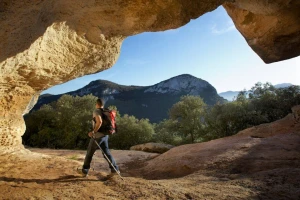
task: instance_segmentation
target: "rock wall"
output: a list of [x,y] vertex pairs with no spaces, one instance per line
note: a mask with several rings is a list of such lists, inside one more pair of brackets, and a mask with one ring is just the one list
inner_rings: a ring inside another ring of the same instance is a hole
[[258,0],[246,1],[248,0],[240,0],[235,3],[225,3],[224,6],[230,16],[233,20],[236,27],[246,39],[249,45],[266,63],[270,63],[287,59],[298,56],[300,55],[300,11],[300,1],[296,0],[276,0],[272,1]]
[[14,0],[0,0],[0,86],[0,146],[21,146],[21,135],[26,131],[22,115],[28,111],[31,106],[27,103],[32,104],[41,91],[50,87],[84,75],[98,72],[111,67],[118,58],[121,44],[125,37],[146,31],[154,31],[165,30],[179,27],[207,12],[213,10],[225,1],[221,0],[209,1],[201,1],[195,0],[191,1],[175,0],[158,1],[148,0],[84,0],[26,0],[22,1]]
[[[128,36],[147,31],[160,31],[179,27],[227,2],[236,4],[226,4],[227,11],[233,17],[238,28],[246,38],[253,49],[268,62],[276,61],[289,58],[300,54],[298,50],[299,43],[297,34],[299,22],[295,19],[297,9],[291,5],[296,2],[291,0],[286,3],[282,0],[272,1],[275,3],[260,3],[265,1],[249,1],[241,0],[237,1],[231,0],[103,0],[61,0],[0,0],[0,114],[0,146],[10,146],[14,148],[21,145],[21,135],[26,131],[22,115],[27,112],[35,102],[37,97],[41,91],[50,87],[84,75],[98,72],[111,67],[118,58],[122,41]],[[286,31],[284,37],[280,39],[280,46],[264,40],[256,42],[252,39],[261,33],[253,30],[260,29],[264,34],[266,28],[262,25],[258,26],[239,26],[240,19],[248,13],[243,8],[259,14],[253,14],[255,21],[269,16],[261,16],[258,12],[262,9],[268,8],[268,14],[276,15],[278,11],[280,18],[286,18],[275,26],[280,28],[277,32]],[[294,28],[288,31],[283,28],[285,23]],[[287,7],[285,12],[277,9]],[[249,32],[244,34],[244,29]],[[289,51],[292,47],[295,51]]]

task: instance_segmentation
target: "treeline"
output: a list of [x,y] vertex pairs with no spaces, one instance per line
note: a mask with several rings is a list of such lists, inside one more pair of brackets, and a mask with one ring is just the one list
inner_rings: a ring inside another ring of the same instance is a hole
[[[74,97],[70,95],[64,95],[56,101],[49,104],[44,105],[38,110],[28,114],[24,117],[26,125],[26,131],[23,137],[23,144],[29,146],[43,148],[66,149],[86,149],[89,141],[87,133],[92,130],[92,113],[95,108],[95,104],[97,97],[90,95],[80,97],[78,96]],[[123,115],[122,117],[118,112],[117,116],[118,134],[111,136],[110,142],[110,146],[119,149],[128,149],[133,145],[151,141],[154,134],[154,130],[153,126],[148,119],[137,119],[133,116]],[[116,109],[118,108],[112,107],[110,109]]]
[[[134,145],[149,142],[161,142],[176,145],[198,142],[208,141],[209,140],[233,135],[244,129],[264,123],[268,123],[283,118],[291,111],[291,107],[300,104],[300,86],[291,86],[287,88],[276,88],[268,83],[264,84],[258,83],[251,90],[248,99],[246,96],[246,91],[241,91],[234,101],[223,104],[217,104],[213,106],[207,106],[200,97],[192,96],[183,96],[179,102],[173,105],[169,112],[169,118],[157,124],[151,124],[148,119],[137,119],[133,116],[118,114],[117,118],[118,128],[118,133],[110,137],[110,147],[118,149],[127,149]],[[57,101],[47,105],[42,106],[39,110],[33,112],[25,116],[25,120],[27,129],[23,137],[24,144],[29,146],[46,148],[86,149],[88,141],[87,132],[92,129],[91,115],[95,105],[96,97],[91,95],[80,97],[75,97],[68,95],[64,95]]]

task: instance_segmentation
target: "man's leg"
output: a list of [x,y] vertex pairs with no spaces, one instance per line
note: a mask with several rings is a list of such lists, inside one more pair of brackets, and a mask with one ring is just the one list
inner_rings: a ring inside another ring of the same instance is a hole
[[98,147],[97,146],[94,141],[95,140],[91,138],[88,146],[87,151],[84,162],[82,172],[85,174],[87,174],[90,168],[90,164],[92,160],[94,154]]
[[[113,157],[110,152],[108,144],[108,136],[106,136],[102,138],[101,137],[100,146],[103,152],[101,153],[104,153],[115,168],[115,169],[119,171],[119,169]],[[112,173],[116,172],[115,171],[111,165],[109,163],[109,166],[111,170]],[[105,156],[103,155],[106,160],[107,160]]]

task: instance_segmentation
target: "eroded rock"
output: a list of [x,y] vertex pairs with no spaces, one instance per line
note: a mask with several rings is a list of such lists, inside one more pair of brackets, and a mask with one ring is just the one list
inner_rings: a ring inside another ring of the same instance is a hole
[[300,2],[294,0],[285,1],[281,0],[273,1],[256,1],[257,5],[252,3],[255,1],[249,1],[241,0],[234,4],[232,3],[226,3],[224,6],[232,20],[233,20],[236,27],[245,38],[249,45],[266,63],[270,63],[296,57],[300,55],[300,23],[298,19],[300,18]]
[[300,163],[300,153],[299,149],[300,139],[300,123],[294,123],[293,116],[290,114],[285,118],[269,124],[266,124],[251,128],[245,130],[236,135],[224,138],[213,140],[208,142],[184,145],[173,148],[169,151],[147,162],[146,166],[140,170],[145,177],[151,179],[178,177],[186,176],[200,170],[210,170],[223,173],[232,174],[243,174],[254,173],[283,168],[299,169]]
[[22,114],[28,112],[28,104],[35,95],[50,87],[84,75],[98,72],[111,67],[116,61],[119,55],[121,44],[125,37],[146,31],[154,31],[165,30],[179,27],[222,4],[225,0],[216,0],[211,2],[191,1],[187,2],[182,0],[154,1],[143,1],[135,0],[131,1],[119,0],[113,1],[109,0],[99,1],[90,0],[86,1],[76,0],[68,0],[62,1],[52,0],[48,1],[38,0],[31,1],[4,0],[0,2],[0,77],[0,122],[0,146],[15,146],[21,145],[21,136],[25,130]]
[[213,170],[231,174],[251,173],[289,167],[292,168],[299,168],[300,164],[300,153],[299,149],[300,139],[300,124],[295,116],[300,112],[300,106],[294,106],[292,109],[293,113],[280,120],[246,129],[233,136],[213,140],[208,142],[184,145],[172,148],[171,150],[147,162],[147,164],[141,171],[149,178],[154,179],[158,177],[163,178],[184,176],[200,170]]
[[226,4],[227,11],[234,20],[237,27],[247,40],[250,46],[267,62],[273,62],[294,57],[300,54],[299,35],[299,3],[295,0],[260,1],[256,0],[249,1],[241,0],[236,1],[230,0],[168,0],[164,1],[154,0],[104,0],[100,1],[90,0],[83,1],[79,0],[27,0],[23,1],[13,0],[0,0],[0,7],[0,114],[0,146],[21,146],[21,135],[26,131],[22,115],[28,111],[41,91],[50,87],[84,75],[98,72],[110,68],[116,61],[119,55],[121,43],[128,36],[147,31],[160,31],[177,28],[227,2],[236,4]]
[[174,146],[168,144],[156,143],[145,143],[147,144],[142,144],[133,146],[129,149],[131,150],[142,151],[154,153],[164,153],[174,147]]

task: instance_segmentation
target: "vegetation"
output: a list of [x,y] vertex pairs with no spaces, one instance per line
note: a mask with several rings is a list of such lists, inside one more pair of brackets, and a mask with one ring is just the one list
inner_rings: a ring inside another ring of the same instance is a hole
[[[234,101],[223,104],[217,104],[213,106],[206,105],[200,97],[192,96],[182,96],[179,102],[175,103],[169,111],[169,118],[157,124],[151,124],[148,119],[138,119],[133,116],[117,114],[118,133],[110,137],[110,147],[120,149],[128,149],[134,145],[149,142],[161,142],[176,145],[205,141],[228,136],[233,135],[246,128],[264,123],[268,123],[285,117],[290,111],[291,107],[300,104],[300,86],[291,86],[287,88],[276,89],[269,83],[264,84],[258,83],[251,89],[248,99],[245,91],[241,91]],[[95,106],[96,97],[91,95],[80,97],[76,96],[64,95],[55,102],[43,106],[38,110],[32,112],[25,116],[25,120],[27,129],[23,137],[24,144],[29,146],[47,148],[82,149],[86,149],[89,139],[86,133],[92,129],[92,112]],[[116,107],[110,107],[116,109]]]
[[218,138],[233,135],[244,129],[264,123],[269,123],[281,119],[291,112],[291,107],[300,104],[300,86],[292,86],[285,88],[276,89],[269,83],[264,84],[258,83],[252,88],[248,98],[246,98],[246,91],[241,91],[234,101],[226,104],[218,105],[208,109],[206,117],[206,140]]
[[189,140],[191,144],[192,143],[195,142],[196,138],[201,138],[202,135],[203,137],[204,131],[204,116],[206,104],[204,103],[202,98],[194,96],[183,96],[179,102],[175,104],[174,104],[169,113],[170,116],[170,120],[172,120],[174,125],[173,127],[175,132],[185,140]]
[[[30,146],[43,148],[68,149],[86,149],[89,141],[87,133],[92,130],[92,111],[94,110],[97,97],[90,95],[79,97],[78,96],[74,97],[69,95],[64,95],[56,102],[43,106],[38,110],[33,112],[25,116],[25,120],[27,128],[23,138],[23,144]],[[154,131],[153,126],[148,119],[143,119],[139,120],[132,116],[125,115],[121,116],[118,112],[117,117],[118,133],[110,137],[110,146],[119,149],[128,149],[134,145],[151,141]],[[118,109],[111,105],[110,109]]]
[[26,131],[23,137],[23,141],[25,145],[46,148],[44,147],[52,148],[77,149],[86,148],[88,142],[87,133],[91,128],[92,124],[91,119],[92,112],[95,106],[96,97],[89,95],[81,97],[75,97],[68,95],[64,95],[57,101],[50,104],[44,105],[37,111],[35,111],[25,116],[26,127]]
[[125,115],[123,116],[118,118],[117,121],[118,133],[111,136],[110,141],[110,146],[111,146],[118,149],[128,149],[132,146],[139,144],[146,143],[150,141],[151,141],[154,130],[153,126],[149,121],[148,119],[143,119],[139,120],[134,117],[134,116]]

